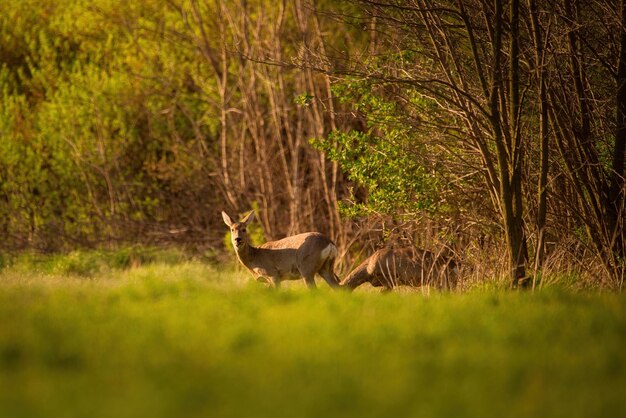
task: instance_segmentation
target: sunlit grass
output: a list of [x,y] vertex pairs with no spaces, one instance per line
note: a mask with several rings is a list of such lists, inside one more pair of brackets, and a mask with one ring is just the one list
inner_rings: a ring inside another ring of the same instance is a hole
[[147,263],[135,268],[105,268],[88,275],[34,271],[11,267],[0,274],[0,416],[15,417],[325,417],[453,416],[477,417],[624,416],[626,385],[626,301],[623,295],[596,295],[558,291],[513,293],[482,289],[463,294],[400,292],[382,295],[367,290],[354,293],[333,292],[321,282],[317,292],[310,292],[299,282],[277,292],[251,282],[246,272],[213,266],[189,259],[176,263]]

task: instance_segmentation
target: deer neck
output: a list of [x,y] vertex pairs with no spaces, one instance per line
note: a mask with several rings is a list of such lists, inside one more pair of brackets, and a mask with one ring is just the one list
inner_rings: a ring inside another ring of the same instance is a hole
[[243,265],[250,269],[254,267],[257,251],[258,249],[249,244],[246,244],[236,249],[236,253],[239,260]]

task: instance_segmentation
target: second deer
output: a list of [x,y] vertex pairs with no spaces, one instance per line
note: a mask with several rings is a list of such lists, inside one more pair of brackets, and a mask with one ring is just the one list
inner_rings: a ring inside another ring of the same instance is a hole
[[251,212],[239,222],[235,222],[222,210],[223,220],[230,229],[231,233],[231,240],[240,263],[253,273],[258,280],[269,280],[276,287],[280,286],[281,281],[303,278],[309,288],[316,288],[314,276],[318,274],[332,287],[339,287],[339,281],[333,270],[337,252],[337,248],[331,240],[322,234],[315,232],[304,233],[265,243],[258,247],[254,247],[250,242],[246,227],[253,220],[254,212]]
[[383,290],[389,290],[401,285],[418,287],[425,285],[451,289],[455,287],[457,268],[456,263],[449,257],[435,254],[429,251],[410,248],[395,249],[389,248],[384,248],[377,251],[364,261],[346,276],[341,285],[347,289],[352,290],[364,283],[369,283],[375,287],[383,287]]

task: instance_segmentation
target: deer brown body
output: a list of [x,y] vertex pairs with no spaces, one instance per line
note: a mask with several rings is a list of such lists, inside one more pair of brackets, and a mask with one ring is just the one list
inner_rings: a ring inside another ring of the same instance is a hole
[[256,248],[250,243],[246,228],[253,218],[254,211],[249,213],[241,222],[234,222],[226,213],[222,212],[224,221],[231,231],[231,239],[240,263],[253,273],[257,280],[264,281],[270,281],[277,288],[283,280],[293,280],[303,278],[309,288],[315,288],[315,275],[319,274],[331,287],[339,287],[339,281],[333,270],[335,259],[337,255],[337,248],[329,238],[317,232],[304,233],[265,243]]
[[442,256],[438,256],[429,251],[410,248],[395,249],[385,248],[377,251],[364,261],[347,275],[341,283],[342,287],[352,290],[364,283],[369,283],[375,287],[382,287],[385,291],[401,285],[417,287],[427,285],[443,288],[455,288],[455,275],[456,265],[452,259]]

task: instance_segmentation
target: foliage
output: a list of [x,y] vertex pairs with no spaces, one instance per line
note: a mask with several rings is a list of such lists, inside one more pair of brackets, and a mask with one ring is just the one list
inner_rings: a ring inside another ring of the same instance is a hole
[[[153,38],[140,36],[141,28],[129,28],[116,20],[121,14],[154,16],[160,9],[159,2],[143,2],[142,7],[120,6],[120,2],[101,0],[95,3],[74,0],[49,2],[47,9],[37,2],[7,1],[0,6],[0,31],[8,42],[19,44],[24,55],[9,56],[0,72],[0,99],[3,110],[0,116],[0,188],[5,198],[0,205],[3,227],[10,240],[4,244],[10,247],[31,247],[49,250],[67,248],[68,244],[96,244],[111,238],[129,238],[132,234],[177,216],[184,218],[174,200],[182,196],[192,196],[199,202],[212,202],[216,197],[206,194],[207,183],[198,180],[210,164],[197,159],[199,148],[211,147],[197,139],[198,129],[188,115],[202,113],[207,127],[202,129],[206,136],[214,135],[215,123],[211,126],[211,111],[201,102],[194,85],[187,80],[199,69],[186,49],[176,49]],[[15,25],[8,19],[14,14],[19,17]],[[163,14],[164,19],[175,19],[175,14]]]
[[365,215],[369,213],[379,213],[395,215],[402,214],[412,215],[421,211],[433,211],[439,208],[437,179],[427,155],[425,145],[415,140],[417,128],[407,122],[407,114],[397,103],[376,92],[383,90],[387,86],[349,78],[334,85],[333,91],[338,100],[344,103],[353,103],[353,107],[363,121],[364,129],[345,132],[337,131],[331,133],[325,138],[318,138],[312,141],[313,145],[323,150],[330,159],[338,161],[348,178],[367,189],[367,200],[344,207],[344,213],[349,216]]
[[241,273],[217,270],[195,262],[174,265],[156,264],[93,276],[91,280],[65,275],[2,271],[0,280],[0,409],[11,417],[93,417],[172,416],[344,417],[431,416],[491,417],[624,416],[623,394],[626,389],[624,339],[626,304],[623,295],[580,294],[558,291],[535,293],[502,293],[487,289],[467,294],[390,293],[385,296],[365,291],[350,294],[323,289],[309,293],[302,284],[275,292],[241,281]]
[[[428,143],[431,164],[438,180],[433,195],[451,188],[455,198],[447,199],[456,218],[472,213],[462,230],[481,221],[480,211],[502,231],[502,248],[506,249],[512,286],[529,284],[530,266],[540,269],[545,265],[546,236],[557,237],[557,246],[573,239],[595,251],[615,289],[624,284],[625,224],[624,150],[626,146],[626,54],[626,38],[616,36],[624,26],[624,15],[619,5],[600,2],[505,2],[496,0],[490,8],[476,0],[425,2],[409,0],[401,7],[394,1],[355,0],[361,11],[361,23],[369,28],[370,42],[366,54],[357,48],[348,51],[348,58],[329,55],[341,63],[330,70],[337,73],[335,96],[348,101],[359,126],[345,134],[330,136],[323,149],[340,162],[350,176],[374,194],[366,204],[374,208],[382,199],[376,195],[382,174],[368,165],[369,161],[389,173],[388,203],[383,209],[392,213],[405,211],[406,203],[392,186],[408,189],[409,196],[417,191],[405,183],[418,180],[418,193],[429,183],[419,181],[423,173],[413,171],[406,161],[417,160],[417,166],[428,167],[419,157]],[[384,153],[401,131],[406,139],[392,147],[398,152]],[[409,168],[407,174],[394,171],[394,160]],[[574,235],[580,226],[586,237]],[[441,187],[447,180],[458,187]],[[438,144],[442,153],[432,153]],[[350,25],[354,15],[344,19]]]
[[[268,216],[261,218],[269,235],[283,234],[288,230],[329,228],[328,223],[340,224],[333,203],[335,192],[342,193],[339,170],[320,170],[322,162],[305,141],[315,133],[323,132],[326,122],[322,110],[329,98],[318,99],[323,84],[313,75],[253,63],[242,57],[278,59],[297,54],[300,28],[313,14],[291,5],[285,9],[264,0],[235,3],[208,1],[176,1],[148,0],[136,4],[118,0],[52,0],[47,2],[8,0],[0,3],[0,193],[0,228],[6,238],[0,245],[8,249],[69,250],[78,246],[91,247],[123,242],[182,242],[218,246],[222,237],[218,210],[206,210],[212,207],[243,211],[255,200]],[[328,175],[336,179],[333,192],[320,186]],[[312,186],[306,199],[299,197],[304,178]],[[309,220],[294,215],[303,209],[316,215]],[[312,211],[311,206],[323,200],[325,211]],[[292,98],[306,90],[301,107]]]

